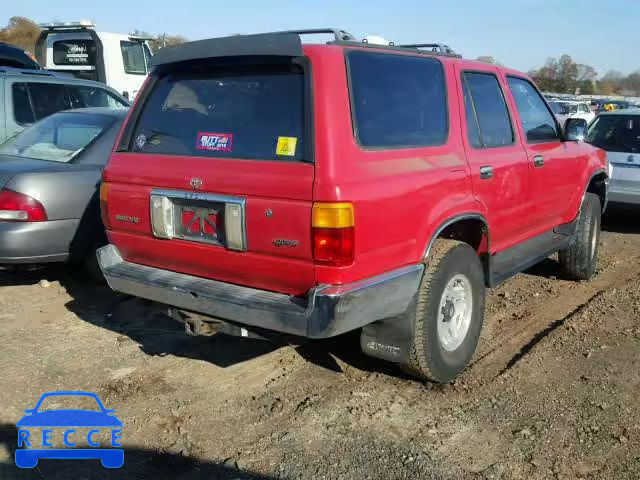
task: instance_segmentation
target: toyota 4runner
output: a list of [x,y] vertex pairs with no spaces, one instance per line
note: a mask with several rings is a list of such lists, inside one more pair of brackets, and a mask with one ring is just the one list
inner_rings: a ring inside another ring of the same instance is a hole
[[[161,50],[154,58],[154,67],[121,133],[105,171],[101,191],[102,212],[110,243],[97,254],[104,274],[112,289],[167,304],[184,319],[199,318],[200,325],[218,321],[245,334],[273,331],[308,338],[326,338],[359,329],[363,352],[397,363],[419,378],[447,383],[462,371],[474,354],[483,321],[486,285],[491,287],[557,252],[565,276],[587,281],[596,271],[601,215],[607,201],[607,169],[605,152],[583,142],[587,122],[575,118],[560,126],[537,88],[526,75],[510,69],[464,60],[445,45],[386,45],[358,41],[346,32],[332,29],[252,35],[197,41]],[[302,44],[300,35],[325,32],[334,36],[327,44]]]

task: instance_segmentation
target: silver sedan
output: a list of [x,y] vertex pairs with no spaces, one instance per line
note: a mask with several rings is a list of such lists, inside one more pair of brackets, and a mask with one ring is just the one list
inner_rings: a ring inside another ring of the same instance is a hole
[[610,180],[608,193],[610,203],[632,204],[640,205],[640,109],[626,109],[600,113],[590,126],[587,138],[588,142],[607,151]]
[[70,261],[79,263],[92,262],[97,247],[106,240],[100,216],[98,190],[101,175],[127,111],[119,109],[89,108],[56,113],[36,123],[0,146],[0,264],[57,262]]

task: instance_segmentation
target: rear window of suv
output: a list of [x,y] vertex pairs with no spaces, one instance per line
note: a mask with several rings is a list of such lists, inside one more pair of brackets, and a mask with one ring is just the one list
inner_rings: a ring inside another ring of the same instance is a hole
[[130,148],[133,152],[191,156],[275,160],[304,160],[304,75],[301,68],[294,66],[270,67],[239,68],[207,72],[183,72],[167,73],[158,79],[142,109],[132,136]]
[[446,142],[448,134],[448,118],[444,72],[440,61],[434,58],[355,51],[347,54],[350,83],[353,120],[355,133],[358,141],[364,148],[406,148],[441,145]]

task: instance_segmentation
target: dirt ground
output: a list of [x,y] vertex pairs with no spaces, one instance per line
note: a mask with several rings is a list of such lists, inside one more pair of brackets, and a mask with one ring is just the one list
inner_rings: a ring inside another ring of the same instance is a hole
[[[600,269],[595,279],[587,284],[558,280],[557,263],[552,258],[489,293],[485,327],[473,365],[451,386],[416,383],[391,365],[361,355],[354,335],[295,347],[222,336],[186,337],[180,325],[154,311],[143,301],[125,298],[73,278],[61,268],[0,273],[0,478],[77,478],[378,479],[581,479],[640,479],[640,211],[617,211],[608,215],[602,240]],[[78,461],[42,460],[34,470],[18,470],[12,461],[17,442],[15,424],[26,408],[32,408],[42,393],[54,390],[84,390],[96,392],[123,422],[124,468],[106,471],[97,460]]]

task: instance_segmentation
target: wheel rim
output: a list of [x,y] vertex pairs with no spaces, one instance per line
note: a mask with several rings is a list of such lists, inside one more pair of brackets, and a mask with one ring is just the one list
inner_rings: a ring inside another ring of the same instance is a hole
[[595,257],[597,246],[598,240],[599,224],[599,220],[597,216],[594,219],[593,225],[593,229],[590,249],[591,257],[592,261]]
[[438,310],[437,328],[439,341],[442,347],[447,351],[452,351],[457,349],[463,342],[467,335],[471,322],[473,307],[473,303],[472,288],[470,280],[463,274],[458,274],[451,278],[445,287],[441,298]]

